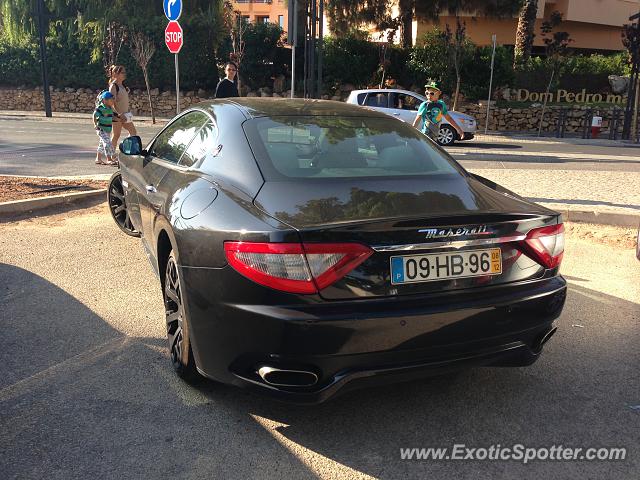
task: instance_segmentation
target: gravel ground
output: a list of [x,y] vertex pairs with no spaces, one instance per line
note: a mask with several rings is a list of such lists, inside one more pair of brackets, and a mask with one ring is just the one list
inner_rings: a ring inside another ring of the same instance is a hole
[[567,207],[577,209],[607,211],[636,214],[640,217],[640,172],[596,171],[554,170],[553,171],[522,169],[492,169],[470,168],[469,170],[498,183],[524,197],[552,208]]
[[0,202],[39,197],[44,197],[68,193],[107,188],[107,182],[94,180],[71,180],[28,177],[0,176]]

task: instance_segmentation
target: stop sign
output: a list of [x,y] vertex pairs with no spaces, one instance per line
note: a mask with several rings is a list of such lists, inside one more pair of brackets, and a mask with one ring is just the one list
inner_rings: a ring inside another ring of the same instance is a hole
[[176,54],[181,50],[183,43],[183,31],[181,27],[177,21],[170,21],[167,26],[165,30],[165,42],[170,52]]

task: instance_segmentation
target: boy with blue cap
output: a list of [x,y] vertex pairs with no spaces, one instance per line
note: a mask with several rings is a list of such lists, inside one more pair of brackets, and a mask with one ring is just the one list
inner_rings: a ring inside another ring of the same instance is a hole
[[[98,164],[118,166],[118,161],[114,159],[115,151],[111,140],[112,122],[114,114],[113,110],[115,99],[112,93],[105,91],[98,96],[98,102],[93,114],[93,121],[99,140],[95,163]],[[102,160],[103,153],[106,157],[106,162]]]

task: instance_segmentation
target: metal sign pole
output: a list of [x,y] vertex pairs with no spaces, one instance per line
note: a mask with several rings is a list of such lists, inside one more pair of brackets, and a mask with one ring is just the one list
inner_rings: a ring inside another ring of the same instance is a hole
[[44,101],[45,113],[46,117],[52,117],[50,93],[49,86],[46,51],[45,36],[45,30],[47,23],[45,20],[44,4],[43,0],[37,0],[37,9],[39,29],[40,56],[41,58],[41,68],[43,84]]
[[179,76],[179,70],[178,55],[176,52],[175,57],[175,64],[176,86],[176,98],[177,102],[176,107],[176,114],[180,114],[180,97]]
[[494,69],[494,63],[497,37],[495,33],[492,36],[492,45],[493,45],[491,61],[491,70],[489,88],[488,100],[487,105],[487,109],[485,127],[485,135],[487,134],[489,121],[490,106],[492,89],[492,85]]
[[291,54],[291,82],[290,97],[291,99],[295,98],[295,76],[296,60],[295,56],[297,40],[297,25],[298,23],[297,18],[298,14],[297,9],[298,5],[298,1],[293,0],[293,4],[291,7],[291,0],[290,3],[290,8],[293,7],[293,16],[289,16],[290,19],[293,19],[293,24],[288,24],[288,29],[293,31],[291,46],[292,53]]

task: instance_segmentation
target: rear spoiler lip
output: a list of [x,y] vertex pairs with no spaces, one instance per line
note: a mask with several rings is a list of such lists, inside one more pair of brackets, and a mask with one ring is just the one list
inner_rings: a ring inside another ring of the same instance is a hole
[[461,240],[445,241],[415,244],[393,245],[383,245],[370,247],[375,251],[380,252],[390,252],[405,251],[420,250],[440,248],[462,248],[472,246],[479,246],[501,244],[520,241],[524,240],[528,236],[525,234],[514,235],[501,237]]

